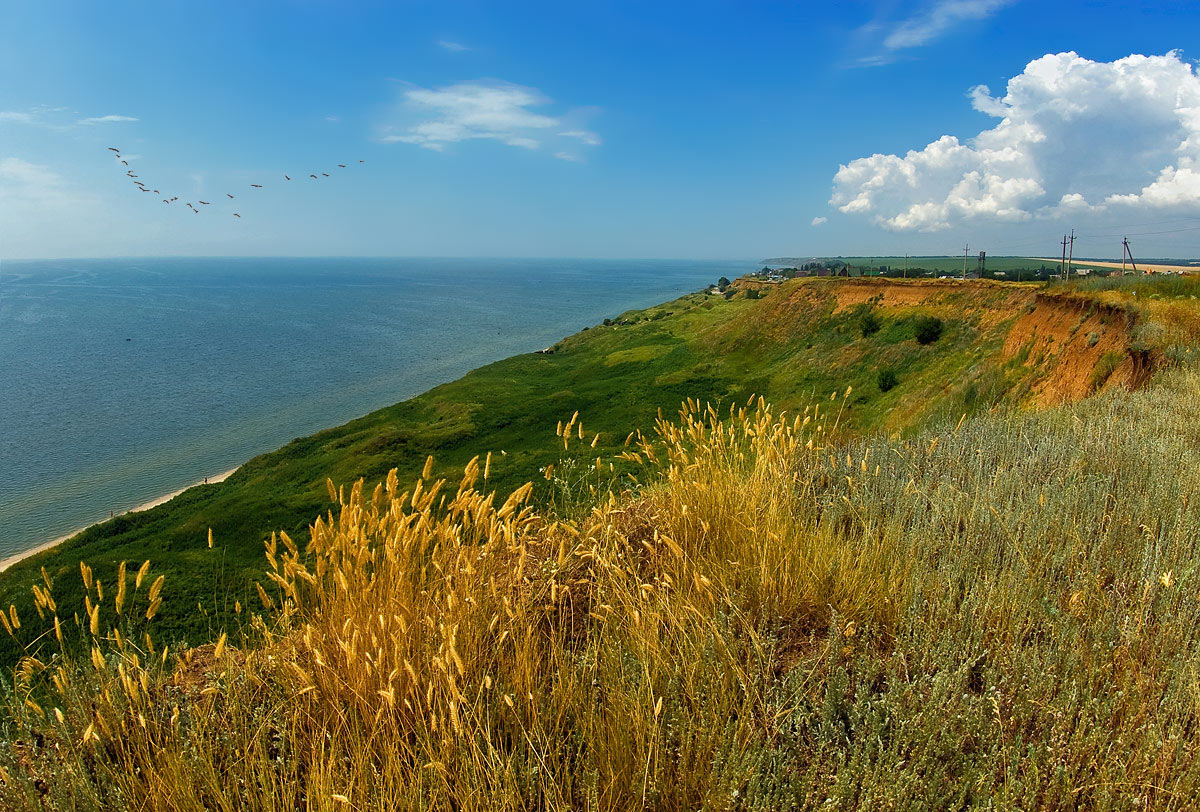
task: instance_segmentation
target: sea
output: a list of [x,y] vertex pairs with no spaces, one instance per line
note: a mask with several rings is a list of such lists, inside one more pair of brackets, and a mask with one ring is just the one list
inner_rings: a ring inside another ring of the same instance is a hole
[[649,306],[754,269],[752,261],[352,258],[139,258],[0,261],[0,560],[212,476],[303,436],[406,399],[494,360],[547,347],[560,338],[632,308]]

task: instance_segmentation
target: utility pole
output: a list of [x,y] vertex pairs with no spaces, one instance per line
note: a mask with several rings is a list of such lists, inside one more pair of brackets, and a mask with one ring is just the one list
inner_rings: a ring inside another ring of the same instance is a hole
[[1073,254],[1074,231],[1072,228],[1070,238],[1070,245],[1067,263],[1067,280],[1069,283],[1072,268]]
[[903,274],[904,278],[908,278],[907,277],[908,264],[909,256],[906,252],[904,270]]
[[1065,281],[1066,258],[1066,254],[1068,238],[1065,234],[1062,241],[1062,260],[1060,264],[1060,281]]
[[968,255],[969,249],[969,245],[964,245],[964,261],[962,278],[965,282],[967,271]]
[[1132,256],[1131,250],[1129,247],[1127,238],[1123,238],[1123,271],[1124,269],[1125,256],[1127,255],[1133,271],[1136,275],[1137,271],[1136,264]]

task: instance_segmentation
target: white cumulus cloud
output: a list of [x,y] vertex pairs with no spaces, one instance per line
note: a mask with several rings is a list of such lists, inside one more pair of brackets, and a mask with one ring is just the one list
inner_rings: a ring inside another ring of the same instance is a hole
[[828,222],[828,218],[823,216],[815,216],[811,222],[811,226],[816,227],[824,224]]
[[561,130],[574,115],[563,117],[545,114],[534,109],[549,106],[552,101],[538,89],[497,80],[474,80],[432,89],[411,86],[403,92],[403,112],[411,121],[403,126],[389,125],[379,139],[386,143],[407,143],[438,151],[450,144],[475,139],[491,139],[516,148],[538,149],[548,140],[566,138],[594,146],[600,143],[600,137],[589,131],[576,128]]
[[1065,215],[1137,208],[1200,210],[1200,76],[1174,52],[1159,56],[1132,55],[1112,62],[1095,62],[1069,52],[1042,56],[1009,81],[1004,95],[997,97],[981,85],[968,93],[974,109],[1000,120],[995,126],[963,141],[951,134],[903,155],[877,154],[851,161],[836,172],[831,203],[844,213],[870,216],[878,224],[895,231],[934,231],[971,221],[1019,222]]

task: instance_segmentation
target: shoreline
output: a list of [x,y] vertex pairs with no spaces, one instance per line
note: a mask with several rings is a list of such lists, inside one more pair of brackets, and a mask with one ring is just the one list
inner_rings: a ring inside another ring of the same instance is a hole
[[49,541],[40,544],[28,550],[10,556],[0,560],[0,574],[12,566],[30,557],[53,548],[89,529],[119,516],[145,511],[166,503],[177,496],[193,488],[207,484],[217,484],[227,479],[241,467],[240,465],[213,476],[209,476],[191,484],[138,505],[104,520],[80,527]]

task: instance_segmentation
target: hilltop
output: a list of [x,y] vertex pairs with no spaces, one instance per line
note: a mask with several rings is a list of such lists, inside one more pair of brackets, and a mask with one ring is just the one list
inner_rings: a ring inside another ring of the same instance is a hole
[[774,284],[749,278],[599,324],[538,353],[496,363],[418,397],[257,458],[224,483],[191,492],[141,516],[103,525],[4,574],[11,595],[30,594],[1,621],[29,646],[7,708],[14,743],[0,748],[0,797],[12,808],[262,809],[795,808],[1185,808],[1200,788],[1193,653],[1200,645],[1200,500],[1199,310],[1192,280],[1108,279],[1059,288],[988,282],[810,279]]
[[[457,381],[251,460],[225,482],[190,489],[164,506],[103,522],[49,552],[33,556],[0,575],[0,602],[29,611],[29,587],[45,566],[53,579],[74,571],[83,559],[98,570],[115,568],[120,561],[151,560],[173,585],[172,599],[164,605],[159,628],[193,641],[205,640],[230,621],[233,602],[253,599],[250,581],[260,573],[264,539],[279,529],[303,539],[313,517],[329,507],[325,482],[379,481],[394,467],[402,477],[415,475],[432,455],[440,472],[457,470],[475,455],[493,453],[492,483],[500,492],[517,487],[534,473],[561,460],[550,432],[556,422],[578,411],[597,435],[596,456],[618,452],[630,430],[648,425],[661,410],[671,414],[685,398],[728,405],[759,394],[783,409],[852,388],[839,425],[843,434],[903,433],[1005,404],[1045,404],[1082,397],[1103,387],[1141,385],[1154,366],[1151,356],[1131,349],[1139,317],[1128,303],[1007,283],[928,280],[796,280],[773,286],[749,278],[736,281],[726,293],[702,291],[645,310],[633,311],[564,339],[547,352],[517,356],[475,370]],[[563,503],[580,497],[562,478],[535,484],[537,498]],[[938,321],[937,336],[925,344],[916,339],[921,321]],[[210,527],[223,552],[215,565],[205,544]]]

